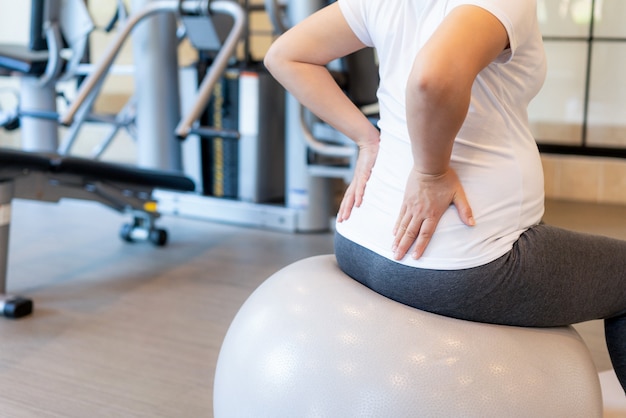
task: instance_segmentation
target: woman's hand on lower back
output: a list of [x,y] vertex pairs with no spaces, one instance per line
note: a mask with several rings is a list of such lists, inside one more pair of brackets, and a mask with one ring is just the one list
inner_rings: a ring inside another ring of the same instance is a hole
[[349,218],[354,207],[359,207],[363,201],[363,197],[367,182],[369,179],[378,154],[379,146],[379,141],[374,141],[359,147],[359,151],[355,167],[353,178],[345,193],[341,203],[337,217],[337,222],[343,222]]
[[393,231],[394,236],[393,249],[396,261],[403,259],[411,247],[415,244],[411,254],[414,259],[418,259],[422,256],[434,233],[441,217],[451,204],[455,206],[462,221],[469,226],[473,226],[475,222],[473,217],[471,208],[459,179],[455,171],[450,168],[444,173],[437,175],[424,174],[412,169],[408,179],[402,206]]

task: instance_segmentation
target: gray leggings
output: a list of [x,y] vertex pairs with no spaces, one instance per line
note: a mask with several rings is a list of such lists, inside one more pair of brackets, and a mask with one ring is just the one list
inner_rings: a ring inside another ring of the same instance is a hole
[[474,321],[517,326],[546,327],[567,325],[595,319],[604,319],[606,339],[613,366],[622,386],[626,392],[626,241],[569,231],[546,225],[538,225],[525,232],[507,254],[483,266],[460,270],[428,270],[405,266],[383,257],[347,239],[339,234],[335,234],[335,251],[339,266],[348,275],[373,290],[398,302],[423,310],[451,317]]

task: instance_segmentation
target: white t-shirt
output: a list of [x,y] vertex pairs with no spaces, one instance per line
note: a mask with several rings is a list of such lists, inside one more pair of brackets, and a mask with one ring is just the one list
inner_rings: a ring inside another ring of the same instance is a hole
[[381,137],[379,153],[365,192],[364,201],[360,208],[354,208],[348,220],[337,224],[337,231],[345,237],[392,260],[392,230],[402,203],[405,183],[413,163],[405,112],[405,88],[414,57],[443,19],[454,7],[466,4],[482,7],[497,17],[508,31],[510,47],[479,74],[473,85],[469,112],[454,144],[450,165],[459,175],[476,220],[475,227],[464,226],[453,205],[445,212],[423,257],[416,261],[408,254],[400,263],[421,268],[448,270],[474,267],[488,263],[505,254],[524,231],[541,220],[544,209],[544,188],[542,167],[537,147],[528,125],[527,106],[543,85],[546,71],[545,55],[536,16],[536,0],[338,0],[341,11],[357,37],[365,44],[375,48],[379,57],[380,85],[378,91]]

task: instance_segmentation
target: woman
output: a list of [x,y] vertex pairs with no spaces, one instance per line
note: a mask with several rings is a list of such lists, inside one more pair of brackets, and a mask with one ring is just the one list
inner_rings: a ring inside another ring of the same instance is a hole
[[[626,389],[626,242],[576,233],[540,224],[544,209],[543,177],[540,156],[528,125],[527,106],[540,89],[545,77],[546,61],[536,15],[536,0],[339,0],[294,27],[278,39],[269,50],[265,62],[272,74],[306,107],[359,144],[359,152],[354,177],[345,194],[338,213],[335,249],[339,265],[347,274],[372,289],[399,302],[431,312],[467,320],[519,326],[557,326],[604,318],[607,344],[618,379]],[[378,92],[380,115],[379,132],[345,96],[325,68],[326,63],[365,47],[375,47],[379,58],[380,85]]]

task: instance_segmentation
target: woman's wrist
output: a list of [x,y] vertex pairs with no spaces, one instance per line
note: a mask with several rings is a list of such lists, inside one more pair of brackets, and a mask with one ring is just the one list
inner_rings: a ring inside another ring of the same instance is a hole
[[355,138],[355,142],[359,148],[361,150],[369,148],[378,148],[380,143],[380,132],[372,125],[370,129],[365,133]]
[[413,165],[412,171],[420,178],[426,180],[435,180],[439,179],[447,174],[451,169],[448,164],[440,166],[429,166],[425,167],[420,165]]

